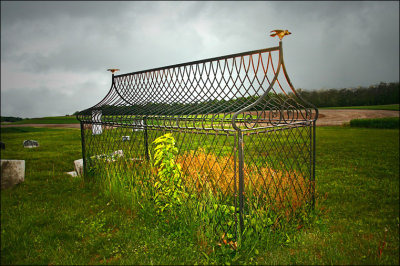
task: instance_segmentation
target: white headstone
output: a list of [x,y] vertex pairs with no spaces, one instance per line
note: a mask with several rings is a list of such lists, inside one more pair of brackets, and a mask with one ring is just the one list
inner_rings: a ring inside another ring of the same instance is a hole
[[133,126],[134,126],[132,130],[133,131],[143,131],[144,127],[144,121],[142,120],[138,121],[140,120],[134,120],[133,122]]
[[79,176],[83,175],[83,159],[78,159],[80,160],[75,160],[74,163],[74,167],[75,171]]
[[102,134],[102,127],[101,123],[102,111],[100,110],[92,110],[92,123],[93,121],[92,128],[92,133],[93,135],[97,135]]

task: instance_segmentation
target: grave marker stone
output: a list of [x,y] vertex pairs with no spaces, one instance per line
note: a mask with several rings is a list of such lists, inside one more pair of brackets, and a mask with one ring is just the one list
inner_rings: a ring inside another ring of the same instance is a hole
[[74,168],[77,175],[79,176],[83,175],[83,159],[78,159],[80,160],[75,160],[74,163]]
[[24,182],[25,170],[25,160],[1,160],[1,189],[5,189],[10,188],[22,182]]
[[24,140],[23,143],[24,148],[32,148],[39,147],[39,143],[37,141],[33,140]]

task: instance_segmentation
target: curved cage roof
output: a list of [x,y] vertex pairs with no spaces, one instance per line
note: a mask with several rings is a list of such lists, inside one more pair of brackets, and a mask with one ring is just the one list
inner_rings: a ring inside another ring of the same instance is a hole
[[318,111],[314,106],[303,99],[297,94],[287,74],[283,59],[282,41],[279,46],[169,66],[118,75],[113,74],[111,87],[107,95],[97,104],[92,107],[78,113],[77,118],[83,123],[99,123],[112,125],[133,126],[144,120],[147,127],[164,128],[230,130],[246,130],[284,125],[308,124],[317,119]]

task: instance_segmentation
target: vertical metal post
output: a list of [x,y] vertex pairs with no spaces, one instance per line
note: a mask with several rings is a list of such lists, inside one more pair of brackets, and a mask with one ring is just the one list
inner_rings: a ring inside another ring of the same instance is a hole
[[241,234],[243,234],[244,230],[244,149],[243,134],[241,130],[240,129],[236,132],[238,132],[238,149],[239,169],[239,221]]
[[315,207],[315,161],[316,155],[315,157],[316,149],[316,121],[313,121],[313,135],[312,142],[313,140],[312,155],[313,159],[312,172],[312,209],[316,208]]
[[238,193],[237,172],[237,156],[238,158],[237,151],[237,143],[238,143],[237,139],[237,135],[235,135],[234,138],[234,148],[233,146],[234,152],[234,198],[235,216],[235,239],[238,240],[238,217],[237,217],[239,213],[238,206],[238,201],[237,203],[238,195],[237,191]]
[[314,202],[313,189],[313,149],[314,151],[313,144],[313,122],[310,122],[312,123],[306,125],[308,132],[309,130],[307,137],[309,142],[308,147],[309,145],[309,150],[307,154],[308,160],[309,161],[308,168],[308,180],[307,180],[309,183],[307,192],[309,193],[308,203],[311,203],[311,209],[313,209]]
[[144,138],[145,152],[145,156],[147,161],[149,161],[150,157],[149,157],[148,140],[147,123],[147,117],[145,117],[143,118],[144,128]]
[[87,176],[86,175],[87,171],[86,166],[87,168],[86,161],[86,156],[85,145],[84,130],[84,126],[82,121],[80,122],[81,136],[82,151],[83,167],[83,175],[86,180]]

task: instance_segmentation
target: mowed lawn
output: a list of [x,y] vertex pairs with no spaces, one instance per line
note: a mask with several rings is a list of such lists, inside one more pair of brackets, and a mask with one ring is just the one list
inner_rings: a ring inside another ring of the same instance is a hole
[[[156,221],[150,221],[102,194],[94,183],[84,183],[83,178],[72,178],[63,172],[73,171],[73,160],[81,158],[80,129],[2,128],[1,141],[6,144],[6,149],[1,151],[1,159],[26,159],[26,171],[25,182],[13,188],[1,191],[1,264],[197,264],[253,264],[395,264],[399,264],[399,129],[373,129],[342,127],[317,127],[316,176],[318,197],[317,208],[320,213],[312,224],[289,233],[285,242],[256,243],[252,248],[240,248],[237,252],[226,254],[216,251],[206,255],[200,245],[175,236],[172,232],[163,232]],[[26,138],[39,141],[40,147],[33,149],[24,149],[21,144]]]

